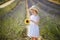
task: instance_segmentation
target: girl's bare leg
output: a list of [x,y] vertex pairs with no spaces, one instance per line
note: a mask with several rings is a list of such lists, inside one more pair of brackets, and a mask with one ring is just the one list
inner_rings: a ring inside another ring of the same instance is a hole
[[32,37],[32,40],[38,40],[38,38],[34,37]]

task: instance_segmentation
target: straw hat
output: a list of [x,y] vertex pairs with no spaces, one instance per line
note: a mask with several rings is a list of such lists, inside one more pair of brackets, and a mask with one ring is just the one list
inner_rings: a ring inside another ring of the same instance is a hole
[[32,9],[37,11],[38,13],[38,9],[37,6],[34,5],[30,8],[29,9],[30,12]]

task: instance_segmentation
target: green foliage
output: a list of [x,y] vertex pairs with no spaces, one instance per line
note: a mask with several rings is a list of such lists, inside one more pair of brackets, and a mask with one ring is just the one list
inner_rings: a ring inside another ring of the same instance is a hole
[[[43,23],[43,27],[40,29],[40,33],[45,40],[60,40],[60,20],[59,22],[60,19],[55,17],[53,18],[54,17],[49,17],[47,18],[46,16],[46,20],[44,21],[46,21],[44,25]],[[45,19],[40,19],[43,20]],[[48,19],[48,20],[47,21],[47,19]]]
[[[0,21],[1,22],[1,27],[0,27],[0,40],[27,40],[25,39],[26,38],[26,33],[28,33],[26,32],[25,24],[24,24],[25,14],[24,13],[25,13],[25,4],[22,4],[20,5],[20,2],[17,8],[17,6],[15,10],[13,10],[13,12],[10,13],[8,13],[4,15],[4,13],[3,13],[4,16],[3,15]],[[21,7],[20,7],[21,6]],[[18,7],[19,7],[19,8]],[[24,38],[23,37],[24,37]]]
[[[13,18],[11,15],[10,17],[6,17],[2,18],[2,22],[1,26],[2,24],[1,30],[0,34],[1,32],[1,37],[3,38],[0,38],[2,40],[3,39],[7,40],[5,39],[10,40],[22,40],[24,36],[25,38],[26,34],[26,29],[24,28],[25,26],[20,24],[19,20],[20,21],[24,20],[23,19],[21,20],[16,18]],[[15,17],[17,16],[19,18],[21,17],[15,14]],[[18,13],[17,12],[17,14],[18,14]]]

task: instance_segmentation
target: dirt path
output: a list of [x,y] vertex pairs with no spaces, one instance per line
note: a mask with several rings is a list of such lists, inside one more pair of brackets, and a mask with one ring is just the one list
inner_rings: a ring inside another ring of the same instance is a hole
[[1,5],[0,4],[0,8],[3,8],[9,5],[16,0],[11,0],[7,2]]

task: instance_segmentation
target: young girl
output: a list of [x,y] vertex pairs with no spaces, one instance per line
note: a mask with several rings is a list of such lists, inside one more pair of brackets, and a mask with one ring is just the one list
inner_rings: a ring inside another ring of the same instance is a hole
[[27,33],[28,37],[29,37],[33,40],[38,40],[39,34],[39,28],[38,24],[39,22],[38,9],[34,8],[34,6],[32,6],[29,10],[32,14],[30,17],[30,23],[27,28]]

